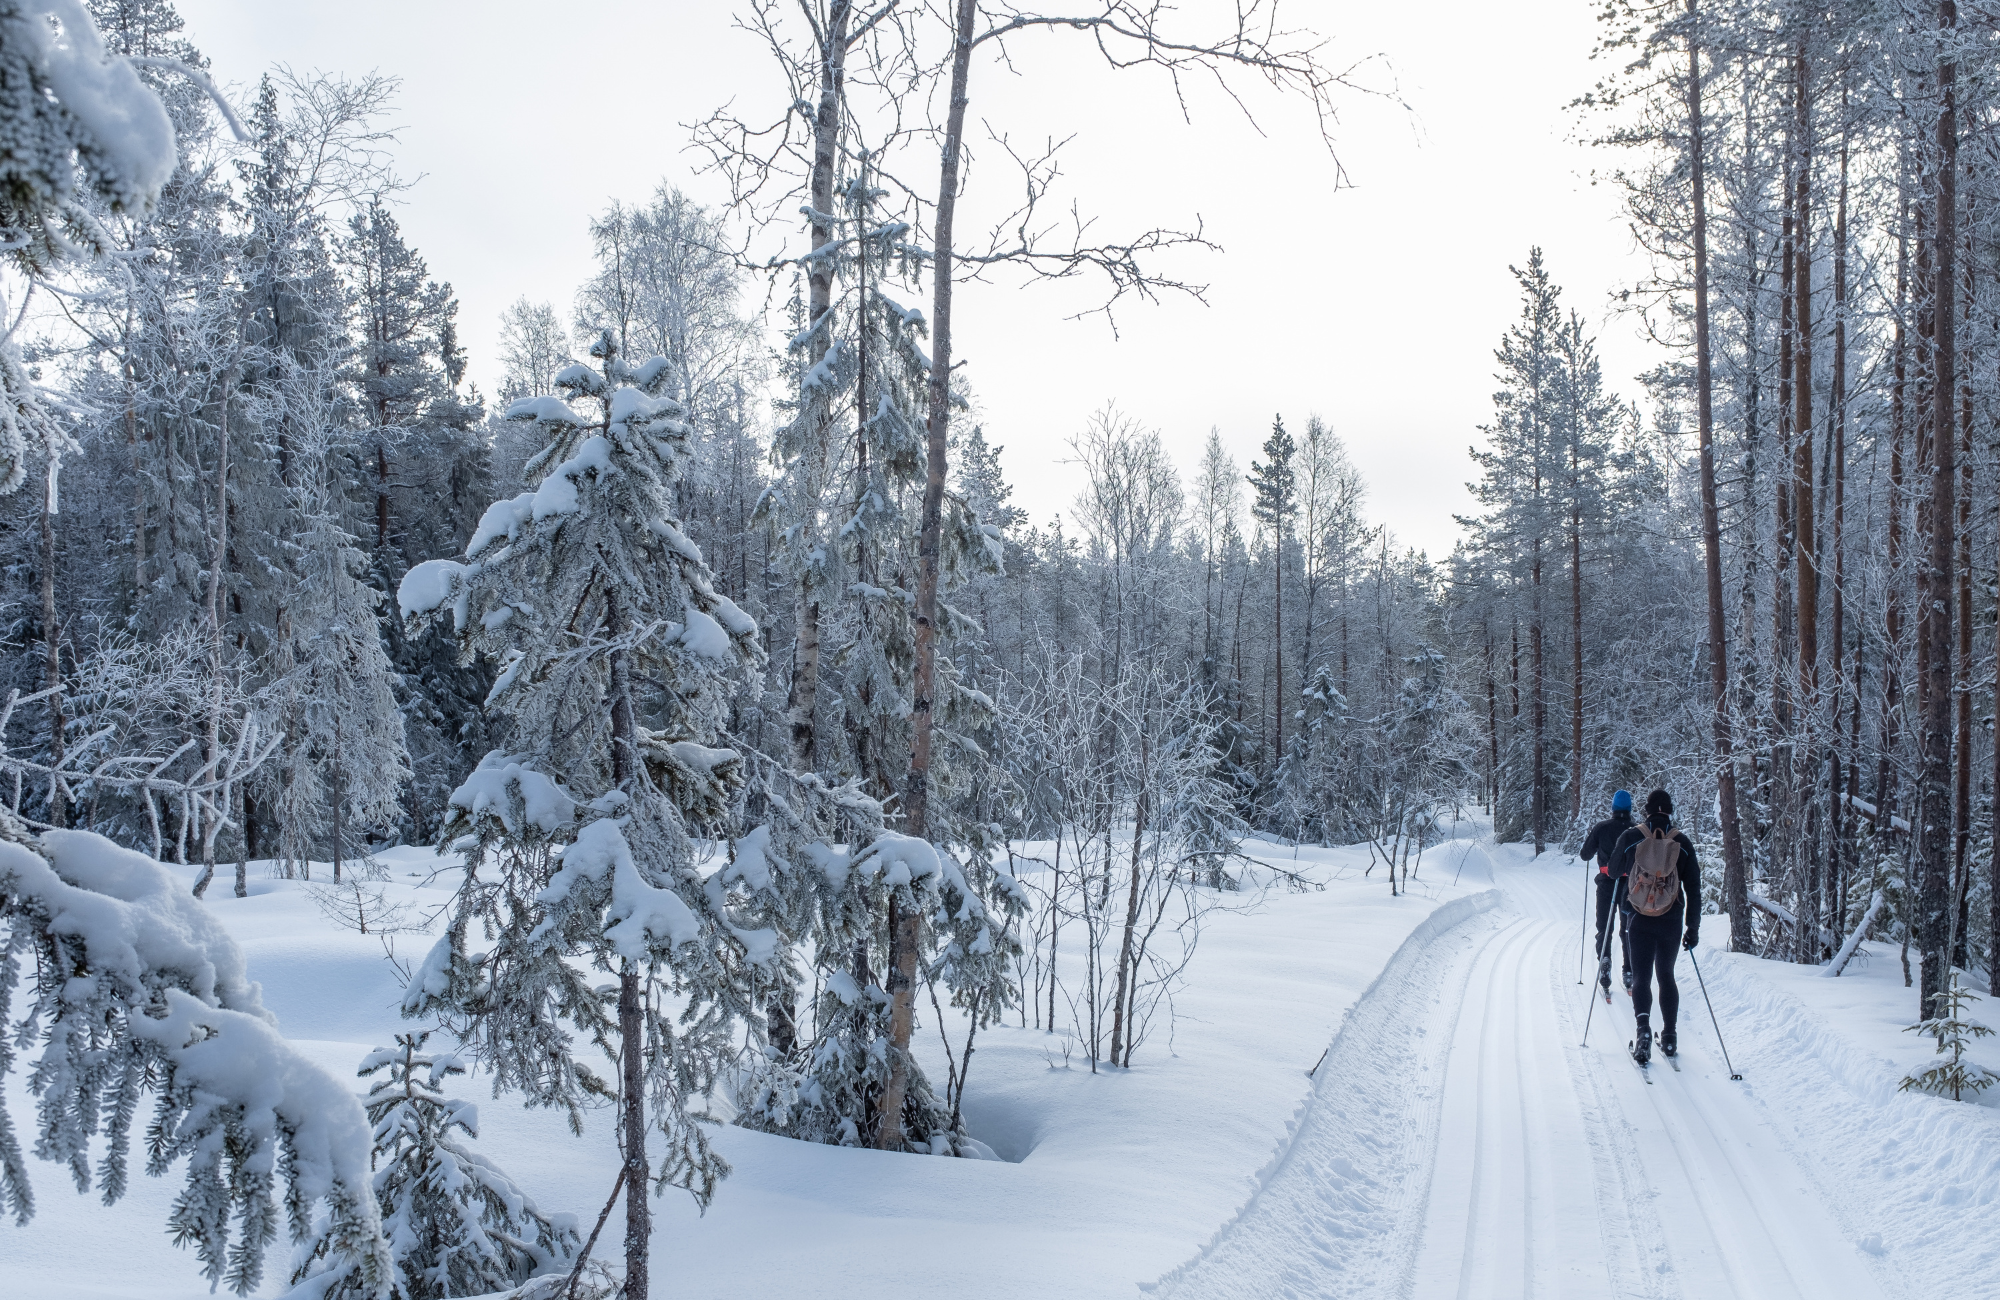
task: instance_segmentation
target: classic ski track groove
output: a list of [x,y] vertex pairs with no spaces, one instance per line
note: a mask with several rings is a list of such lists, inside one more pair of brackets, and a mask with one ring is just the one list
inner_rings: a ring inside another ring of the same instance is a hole
[[1750,1090],[1726,1077],[1692,979],[1683,984],[1679,1068],[1642,1080],[1625,1047],[1635,1033],[1629,995],[1594,1018],[1589,1047],[1581,1046],[1584,1013],[1568,970],[1572,864],[1500,869],[1504,910],[1455,925],[1363,999],[1323,1067],[1328,1072],[1266,1184],[1209,1248],[1157,1288],[1168,1296],[1396,1296],[1404,1300],[1619,1296],[1653,1300],[1714,1295],[1777,1300],[1886,1296],[1811,1184],[1805,1163]]

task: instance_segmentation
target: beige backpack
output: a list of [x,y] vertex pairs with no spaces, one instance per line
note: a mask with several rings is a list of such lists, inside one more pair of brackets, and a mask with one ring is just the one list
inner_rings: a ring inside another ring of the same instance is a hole
[[1634,846],[1632,865],[1628,874],[1627,901],[1638,913],[1651,917],[1665,916],[1681,899],[1678,863],[1682,845],[1678,832],[1670,830],[1657,832],[1648,826],[1644,838]]

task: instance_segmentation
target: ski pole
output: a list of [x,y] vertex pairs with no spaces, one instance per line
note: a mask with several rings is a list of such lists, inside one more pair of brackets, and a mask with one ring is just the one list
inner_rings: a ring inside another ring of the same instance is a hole
[[1712,1004],[1705,987],[1705,980],[1702,976],[1698,961],[1695,957],[1693,949],[1688,949],[1688,955],[1697,973],[1698,981],[1703,993],[1705,1003],[1708,1007],[1718,1040],[1718,1044],[1721,1048],[1732,1080],[1740,1081],[1743,1077],[1739,1072],[1735,1072],[1726,1050]]
[[[1611,915],[1607,916],[1607,927],[1604,939],[1599,945],[1600,968],[1608,958],[1610,931],[1611,924],[1616,918],[1616,912],[1621,892],[1625,884],[1624,878],[1620,878],[1615,884]],[[1590,1005],[1587,1014],[1582,1046],[1587,1047],[1588,1032],[1594,1011],[1596,996],[1594,988],[1589,999]]]

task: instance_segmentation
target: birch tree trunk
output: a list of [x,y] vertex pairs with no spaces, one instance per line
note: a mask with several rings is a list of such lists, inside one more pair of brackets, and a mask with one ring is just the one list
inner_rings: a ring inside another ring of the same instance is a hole
[[[204,729],[203,758],[207,781],[213,781],[221,771],[220,733],[225,691],[224,675],[225,633],[221,595],[222,576],[228,553],[229,404],[240,375],[240,354],[243,320],[240,312],[237,324],[238,356],[225,375],[219,403],[219,428],[216,496],[217,514],[205,610],[210,632],[211,701]],[[222,814],[216,803],[217,795],[211,793],[195,801],[195,810],[210,823],[201,836],[203,862],[192,892],[197,899],[203,897],[215,873],[215,820]]]
[[[852,6],[849,0],[832,0],[819,52],[820,92],[815,114],[813,164],[810,179],[810,241],[815,255],[835,239],[834,220],[836,159],[844,90],[844,65]],[[796,656],[788,698],[792,752],[797,766],[805,772],[818,770],[816,723],[821,654],[821,612],[817,594],[808,582],[801,583],[796,616]],[[814,257],[808,275],[808,329],[821,323],[832,306],[832,258]],[[828,346],[825,332],[815,330],[808,347],[809,368],[823,361]],[[822,427],[813,439],[814,454],[824,461],[832,430]]]
[[[1130,863],[1131,876],[1117,968],[1110,1059],[1114,1065],[1123,1061],[1127,1016],[1127,1002],[1136,974],[1132,969],[1134,958],[1134,939],[1139,913],[1142,844],[1149,811],[1150,782],[1148,778],[1149,741],[1142,729],[1139,779]],[[1144,727],[1142,699],[1140,727]]]
[[[958,0],[954,21],[954,49],[934,234],[932,353],[926,429],[926,479],[921,516],[914,629],[913,736],[910,770],[904,796],[907,834],[928,839],[928,798],[932,749],[939,572],[950,409],[953,230],[977,0]],[[892,915],[888,990],[891,1000],[891,1072],[883,1097],[876,1144],[880,1149],[900,1149],[905,1143],[902,1114],[907,1091],[921,917]]]
[[[39,587],[44,648],[44,687],[48,692],[50,767],[61,769],[65,755],[64,739],[67,721],[60,656],[60,636],[55,594],[56,541],[55,520],[58,509],[58,466],[52,458],[44,477],[44,503],[40,514],[41,570]],[[68,827],[68,795],[60,776],[51,776],[50,784],[48,822],[59,828]]]

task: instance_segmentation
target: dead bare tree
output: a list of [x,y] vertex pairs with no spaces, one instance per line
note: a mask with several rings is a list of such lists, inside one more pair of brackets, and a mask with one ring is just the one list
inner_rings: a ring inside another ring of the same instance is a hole
[[[807,278],[806,328],[813,331],[833,303],[831,277],[838,228],[832,212],[840,168],[860,162],[864,134],[869,175],[908,209],[914,252],[927,256],[931,267],[930,368],[925,430],[925,473],[914,608],[913,732],[902,800],[905,833],[925,839],[929,832],[939,584],[953,393],[954,288],[1012,267],[1030,282],[1100,275],[1107,290],[1098,310],[1106,313],[1130,295],[1146,302],[1170,291],[1201,299],[1203,287],[1155,269],[1156,254],[1175,248],[1217,249],[1197,219],[1187,228],[1160,227],[1121,239],[1097,240],[1078,202],[1051,218],[1061,143],[1033,151],[1016,148],[1004,127],[987,124],[988,136],[1019,173],[1022,199],[979,239],[962,243],[956,230],[971,159],[965,132],[976,54],[1011,67],[1010,38],[1032,31],[1071,32],[1092,42],[1110,71],[1151,69],[1164,74],[1183,117],[1192,118],[1191,82],[1209,81],[1257,128],[1240,83],[1250,77],[1308,103],[1337,179],[1344,180],[1331,147],[1337,94],[1376,93],[1359,76],[1369,59],[1337,71],[1321,63],[1322,37],[1280,25],[1278,4],[1247,0],[1212,33],[1182,34],[1182,15],[1159,0],[1102,0],[1071,13],[1032,11],[1008,2],[889,0],[867,9],[844,0],[806,0],[796,18],[775,0],[752,0],[737,24],[766,42],[785,84],[788,105],[774,121],[754,126],[725,109],[694,125],[694,147],[730,185],[732,209],[748,228],[742,255],[801,197],[809,236],[805,253],[755,262],[770,272],[793,270]],[[895,1064],[878,1108],[877,1146],[900,1149],[909,1042],[914,1024],[922,917],[891,916],[887,976]],[[812,764],[819,652],[817,613],[802,581],[791,706],[795,761]],[[800,456],[829,456],[834,435],[830,418],[821,436],[805,441]],[[936,189],[914,180],[936,161]],[[808,352],[809,369],[825,354]]]

